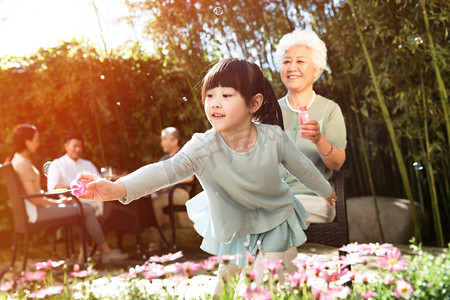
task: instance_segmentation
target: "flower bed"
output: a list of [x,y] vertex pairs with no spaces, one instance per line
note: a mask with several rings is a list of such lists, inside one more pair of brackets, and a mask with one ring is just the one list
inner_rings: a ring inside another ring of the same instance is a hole
[[[450,253],[448,248],[440,255],[434,256],[421,250],[420,246],[411,245],[414,255],[404,257],[399,249],[389,244],[361,244],[353,243],[341,248],[348,255],[337,257],[299,254],[293,261],[298,270],[292,274],[284,274],[281,261],[265,261],[265,272],[262,285],[257,289],[254,283],[255,271],[251,271],[254,257],[247,254],[248,270],[246,274],[228,281],[219,299],[381,299],[448,299],[450,292]],[[70,271],[64,261],[49,261],[36,264],[36,271],[27,273],[13,282],[5,282],[0,287],[0,299],[177,299],[181,298],[196,299],[211,299],[211,295],[207,293],[205,285],[214,286],[213,271],[217,269],[218,261],[228,262],[234,257],[210,257],[202,262],[174,262],[182,256],[182,252],[152,257],[145,263],[131,268],[126,272],[114,275],[100,276],[92,266],[80,271],[78,264]],[[362,267],[370,257],[374,257],[379,270],[368,274]],[[53,272],[63,272],[63,282],[57,284],[53,283]]]

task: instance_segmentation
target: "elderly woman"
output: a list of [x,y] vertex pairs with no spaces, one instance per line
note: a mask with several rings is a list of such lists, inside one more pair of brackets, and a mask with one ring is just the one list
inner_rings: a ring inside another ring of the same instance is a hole
[[[333,101],[316,94],[313,89],[313,84],[320,76],[326,66],[327,50],[323,41],[313,31],[297,30],[283,36],[277,48],[275,56],[275,62],[280,71],[281,79],[287,90],[287,94],[279,100],[282,111],[284,126],[285,130],[299,148],[315,165],[328,180],[332,176],[332,170],[339,170],[346,160],[345,150],[346,144],[346,130],[343,116],[339,105]],[[299,182],[283,168],[280,167],[281,176],[290,186],[291,190],[301,202],[310,215],[306,222],[315,223],[331,222],[335,216],[335,209],[329,207],[324,199],[317,197],[314,193]],[[299,112],[302,105],[308,108],[310,121],[300,125]]]

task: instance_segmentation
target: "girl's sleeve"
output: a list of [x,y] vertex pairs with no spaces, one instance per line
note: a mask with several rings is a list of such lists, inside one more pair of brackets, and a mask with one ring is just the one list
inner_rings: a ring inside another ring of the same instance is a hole
[[119,179],[118,180],[124,184],[127,193],[126,198],[120,199],[118,200],[124,204],[127,204],[134,200],[135,200],[181,181],[195,174],[198,165],[196,161],[195,147],[195,140],[199,140],[193,138],[175,155],[171,158],[166,160],[144,166],[126,176]]
[[322,198],[328,198],[331,194],[331,185],[323,176],[315,166],[296,146],[293,141],[289,138],[285,132],[280,129],[282,132],[279,147],[279,153],[281,153],[280,162],[286,169],[289,172],[299,180],[303,184]]

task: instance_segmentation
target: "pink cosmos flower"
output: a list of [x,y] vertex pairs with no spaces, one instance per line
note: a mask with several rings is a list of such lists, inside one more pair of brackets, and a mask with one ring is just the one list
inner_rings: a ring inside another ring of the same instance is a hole
[[221,263],[227,264],[231,261],[241,257],[243,256],[240,254],[228,255],[230,254],[226,254],[224,255],[223,255],[217,258],[223,262]]
[[25,272],[24,276],[19,279],[18,282],[38,281],[44,280],[46,277],[46,272],[40,271],[37,271],[33,272]]
[[258,271],[254,269],[253,269],[249,271],[248,274],[248,278],[252,281],[254,281],[256,278],[258,274]]
[[190,277],[194,275],[195,271],[199,270],[201,268],[200,264],[189,261],[185,261],[187,262],[179,263],[175,264],[175,267],[176,265],[178,271],[182,271],[186,276]]
[[357,293],[358,296],[364,299],[369,299],[377,296],[377,293],[374,291],[368,290],[366,291],[361,293]]
[[170,279],[172,281],[176,284],[174,285],[179,285],[181,283],[186,282],[188,278],[185,275],[181,274],[176,274],[175,276],[171,276]]
[[362,274],[359,276],[357,276],[361,278],[361,282],[365,284],[369,283],[368,282],[368,278],[367,274],[364,273]]
[[325,269],[320,273],[320,277],[326,280],[331,288],[331,286],[341,285],[354,279],[355,275],[354,272],[348,269],[343,269],[339,271],[329,272],[328,273]]
[[37,270],[50,270],[50,269],[58,267],[64,264],[66,262],[63,260],[55,261],[49,260],[46,262],[39,262],[35,264],[36,271]]
[[388,252],[392,251],[395,247],[391,244],[387,243],[379,244],[378,242],[376,243],[370,243],[368,244],[369,252],[368,254],[375,254],[376,256],[380,256],[384,255]]
[[320,297],[322,293],[322,290],[318,288],[312,287],[311,288],[311,292],[314,298],[316,299]]
[[82,271],[74,272],[70,272],[69,274],[74,277],[81,278],[85,278],[95,273],[95,271],[93,270],[80,270]]
[[73,190],[71,192],[74,196],[79,197],[84,195],[87,193],[86,182],[73,180],[70,184],[70,188]]
[[345,299],[350,295],[351,291],[351,289],[347,286],[344,287],[340,286],[336,286],[338,287],[331,288],[326,291],[326,292],[321,294],[320,299],[321,300],[328,300],[341,299]]
[[78,264],[74,264],[73,269],[74,272],[78,272],[80,269],[80,265]]
[[368,261],[362,258],[361,257],[360,253],[356,252],[351,252],[353,253],[348,253],[348,254],[344,256],[340,256],[340,260],[341,268],[344,268],[349,265],[364,264]]
[[260,289],[248,289],[246,293],[243,298],[245,299],[260,300],[268,300],[272,299],[272,296],[270,292],[266,290]]
[[35,291],[31,293],[28,297],[34,299],[42,299],[50,296],[57,295],[61,294],[63,292],[64,288],[63,286],[52,286],[47,288],[46,288]]
[[408,282],[400,279],[396,281],[394,291],[394,295],[398,298],[405,299],[409,299],[412,295],[414,291],[414,289],[412,285]]
[[279,270],[283,268],[284,267],[283,264],[282,260],[278,260],[272,261],[269,259],[265,259],[262,265],[269,270],[269,272],[273,275]]
[[306,283],[308,278],[306,272],[299,270],[298,271],[292,274],[288,274],[288,280],[291,288],[294,288],[298,286],[302,288],[304,287]]
[[313,255],[308,257],[308,259],[306,262],[309,267],[315,268],[319,267],[319,268],[323,269],[324,265],[325,265],[330,262],[330,259],[324,255],[319,255],[315,254]]
[[395,279],[391,274],[387,274],[384,279],[384,283],[387,285],[391,285],[394,281]]
[[399,249],[394,247],[391,251],[386,252],[386,254],[377,258],[376,262],[378,266],[386,268],[389,272],[396,271],[400,271],[404,269],[409,265],[405,256],[401,257],[401,253]]
[[11,290],[14,286],[14,282],[12,281],[10,282],[6,282],[0,286],[0,292],[5,292]]
[[130,267],[128,273],[126,275],[127,278],[136,278],[138,274],[142,273],[145,269],[145,265],[139,266],[141,265],[137,265],[134,267]]
[[358,252],[362,250],[364,250],[365,246],[363,245],[358,244],[358,242],[353,242],[355,243],[351,243],[340,248],[338,249],[341,251],[349,252],[350,253],[354,252]]
[[218,264],[217,259],[217,257],[210,257],[207,259],[200,263],[200,267],[207,271],[208,272],[212,272],[216,268]]
[[165,255],[159,256],[153,256],[149,258],[149,261],[152,262],[160,263],[165,264],[175,260],[179,258],[183,257],[182,251],[179,251],[173,254],[171,253]]
[[149,280],[151,283],[152,279],[160,277],[165,275],[168,273],[162,268],[155,268],[151,270],[146,272],[143,272],[143,276],[148,280]]
[[254,261],[255,257],[254,255],[249,253],[246,257],[247,261],[248,264],[252,264]]

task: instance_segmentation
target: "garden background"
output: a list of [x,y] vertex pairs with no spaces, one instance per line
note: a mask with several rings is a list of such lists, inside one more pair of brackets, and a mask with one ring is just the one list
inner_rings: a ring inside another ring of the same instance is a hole
[[[0,57],[0,163],[11,153],[11,134],[14,127],[22,123],[35,124],[41,133],[41,147],[34,161],[37,167],[63,154],[63,138],[68,131],[82,132],[86,143],[85,156],[99,167],[108,165],[123,170],[131,171],[160,157],[160,130],[171,125],[181,129],[184,143],[195,132],[202,132],[209,128],[200,100],[201,80],[210,65],[220,59],[232,56],[250,58],[259,64],[275,87],[278,97],[284,96],[285,90],[273,62],[276,47],[282,35],[297,28],[314,29],[326,43],[328,50],[328,67],[314,87],[316,92],[337,102],[344,113],[348,135],[347,160],[343,168],[350,171],[346,188],[347,197],[365,195],[401,197],[420,204],[420,210],[413,209],[416,239],[428,245],[443,246],[450,241],[450,185],[449,167],[450,123],[448,103],[449,67],[449,46],[448,31],[450,8],[448,0],[360,0],[342,1],[334,0],[296,1],[284,0],[220,1],[202,0],[129,0],[129,16],[123,22],[144,24],[146,39],[154,41],[154,53],[145,52],[139,40],[114,49],[96,47],[83,40],[66,41],[53,48],[43,48],[28,57]],[[12,223],[6,188],[0,184],[0,241],[8,246]]]

